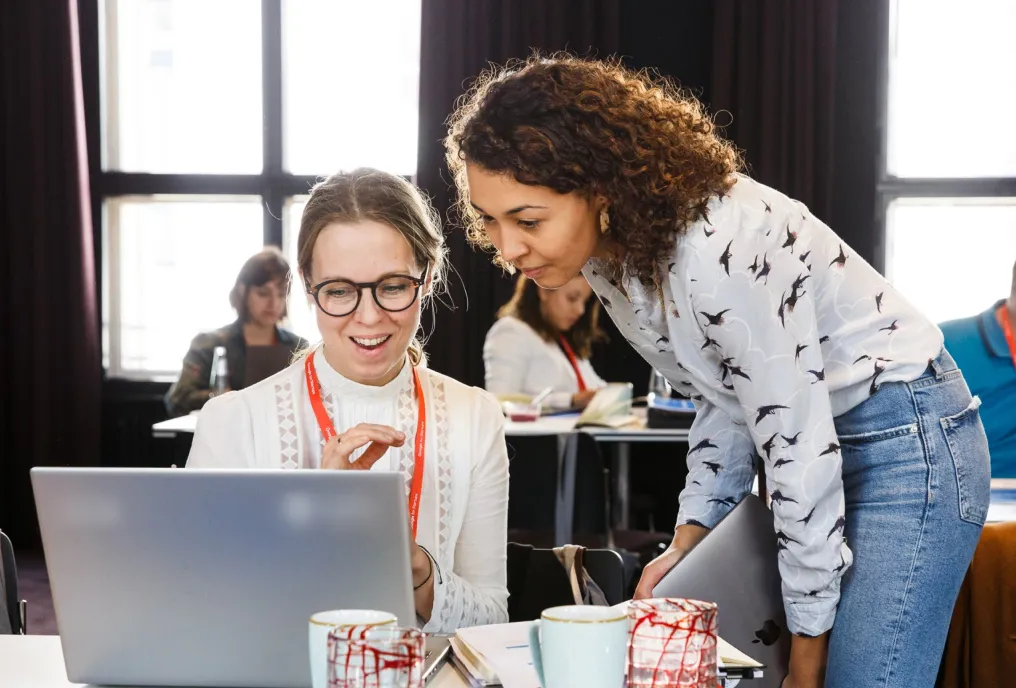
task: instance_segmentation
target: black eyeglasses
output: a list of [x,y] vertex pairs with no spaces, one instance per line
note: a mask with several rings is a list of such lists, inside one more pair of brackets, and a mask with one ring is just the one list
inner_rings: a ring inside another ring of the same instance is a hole
[[374,282],[357,283],[346,280],[329,280],[308,288],[308,293],[313,295],[318,306],[325,314],[335,317],[342,317],[355,312],[360,303],[363,291],[369,289],[376,304],[382,309],[389,312],[401,312],[411,307],[418,297],[420,289],[426,282],[426,275],[429,269],[429,264],[419,278],[408,275],[391,275]]

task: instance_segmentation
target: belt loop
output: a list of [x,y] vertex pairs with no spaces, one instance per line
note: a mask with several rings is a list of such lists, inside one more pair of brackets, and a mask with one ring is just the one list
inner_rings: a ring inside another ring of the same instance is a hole
[[934,358],[929,359],[929,367],[933,372],[937,380],[941,380],[944,374],[954,369],[955,368],[946,369],[943,365],[942,361],[945,349]]

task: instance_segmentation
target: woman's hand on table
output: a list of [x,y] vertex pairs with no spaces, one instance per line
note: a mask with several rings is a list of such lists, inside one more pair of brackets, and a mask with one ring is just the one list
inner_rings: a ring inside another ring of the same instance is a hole
[[571,399],[572,407],[578,409],[584,409],[596,394],[597,390],[591,389],[590,389],[573,394]]
[[[329,440],[326,444],[322,453],[321,468],[332,470],[368,470],[385,454],[389,447],[402,447],[406,440],[405,434],[389,426],[365,423],[360,423],[342,434]],[[364,446],[368,448],[354,461],[350,461],[351,454]]]
[[676,527],[674,540],[665,552],[645,567],[635,592],[634,599],[648,599],[653,597],[653,590],[663,578],[683,557],[690,549],[709,533],[709,529],[689,524],[685,524]]

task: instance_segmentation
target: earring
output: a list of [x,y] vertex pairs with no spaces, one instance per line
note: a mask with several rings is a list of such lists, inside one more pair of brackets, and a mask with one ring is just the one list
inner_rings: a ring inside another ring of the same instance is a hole
[[608,230],[610,225],[610,220],[608,212],[606,206],[600,209],[599,220],[601,234],[605,234]]

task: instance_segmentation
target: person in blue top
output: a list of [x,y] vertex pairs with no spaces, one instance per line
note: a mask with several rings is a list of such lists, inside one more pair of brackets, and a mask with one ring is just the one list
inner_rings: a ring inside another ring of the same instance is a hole
[[972,393],[982,399],[981,415],[990,447],[992,478],[1016,478],[1016,342],[1012,334],[1016,320],[1016,264],[1014,264],[1012,285],[1009,297],[996,303],[978,315],[943,323],[940,327],[944,334],[946,347],[963,371]]

